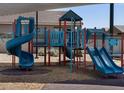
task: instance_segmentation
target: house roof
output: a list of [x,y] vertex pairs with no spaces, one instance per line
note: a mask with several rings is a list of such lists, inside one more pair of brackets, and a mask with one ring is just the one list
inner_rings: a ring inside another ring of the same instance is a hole
[[[57,25],[59,23],[59,19],[62,15],[66,13],[66,11],[39,11],[38,17],[38,21],[39,25]],[[16,20],[18,17],[19,16],[32,17],[36,18],[36,13],[35,12],[31,12],[29,13],[25,13],[12,15],[4,16],[0,16],[0,24],[12,24],[15,18]]]
[[[117,35],[118,34],[124,33],[124,25],[115,25],[113,29],[113,34]],[[109,28],[105,28],[105,31],[108,33],[110,33],[110,29]]]
[[124,33],[124,25],[117,25],[113,27],[117,28],[121,33]]
[[60,18],[59,20],[62,21],[73,21],[71,20],[77,21],[81,21],[83,19],[81,17],[71,10],[70,10],[67,12],[61,17]]

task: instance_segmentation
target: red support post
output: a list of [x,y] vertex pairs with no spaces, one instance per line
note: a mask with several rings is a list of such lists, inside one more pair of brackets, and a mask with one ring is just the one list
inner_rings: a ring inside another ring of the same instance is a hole
[[45,29],[44,36],[44,40],[45,44],[44,49],[44,65],[46,65],[46,55],[47,57],[46,48],[46,36],[47,38],[46,34],[46,30],[47,28],[45,26],[44,31]]
[[30,42],[28,42],[28,51],[30,54]]
[[[102,47],[106,46],[105,45],[105,41],[103,38],[102,43]],[[103,37],[104,38],[104,34]]]
[[[59,64],[61,64],[61,47],[59,47]],[[61,31],[61,21],[59,21],[59,31]]]
[[[79,35],[80,39],[79,42],[81,43],[81,41],[82,33],[80,31]],[[80,28],[82,31],[82,22],[80,21],[79,20],[80,24]],[[81,55],[79,55],[79,65],[81,62]],[[81,46],[81,44],[79,45]]]
[[84,69],[86,72],[86,28],[84,28]]
[[[75,25],[75,20],[74,22],[74,29],[73,27],[74,31],[74,38],[73,36],[71,37],[75,39],[73,41],[75,42],[71,44],[74,44],[75,49],[76,47],[76,38]],[[77,64],[76,60],[77,54],[77,50],[74,49],[76,53],[74,57],[74,65],[76,61]]]
[[[102,47],[106,46],[105,45],[105,34],[103,32],[102,39]],[[105,29],[104,30],[105,32]]]
[[96,33],[94,31],[94,49],[96,46]]
[[32,55],[34,50],[33,47],[34,49],[33,43],[33,39],[32,42]]
[[[96,33],[94,31],[94,49],[96,46]],[[96,69],[95,65],[94,64],[93,66],[94,72]]]
[[124,64],[123,63],[123,49],[124,51],[123,46],[123,33],[121,36],[121,66],[122,68]]
[[59,64],[61,64],[61,47],[59,47]]
[[75,63],[75,54],[76,56],[75,52],[75,48],[74,51],[74,65]]
[[48,29],[48,65],[50,65],[50,26]]
[[78,56],[78,50],[76,50],[77,62],[76,63],[77,67],[76,65],[77,69],[78,72],[78,63],[79,65]]
[[46,55],[47,57],[46,52],[46,45],[44,48],[44,65],[46,65]]
[[[31,53],[31,41],[29,41],[28,44],[28,52]],[[28,33],[30,33],[30,29],[28,25]]]
[[64,67],[66,64],[66,32],[67,28],[66,21],[64,21],[64,53],[63,57],[64,61]]
[[38,58],[38,44],[37,46],[38,40],[38,11],[36,11],[36,47],[35,52],[36,50],[36,54],[35,58]]
[[12,55],[12,67],[15,67],[15,60],[16,62],[15,58],[16,59],[14,55]]
[[33,55],[33,40],[31,40],[30,43],[30,51]]
[[[29,48],[30,50],[30,53],[33,53],[33,41],[32,39],[29,43],[29,47],[30,46]],[[30,31],[30,27],[29,30]],[[29,32],[29,33],[30,33],[31,32]]]
[[[78,52],[79,54],[77,45],[76,41],[76,37],[77,38],[75,27],[76,27],[76,22],[74,22],[74,27],[75,39],[74,37],[75,41],[74,39],[75,45],[75,47],[77,48],[76,51],[77,62],[76,60],[77,69],[78,71],[79,63],[79,59]],[[80,36],[79,35],[79,37],[80,37]]]
[[[79,65],[81,62],[81,55],[79,53]],[[80,34],[80,39],[81,37],[81,32]],[[80,51],[81,53],[82,48]],[[80,40],[80,42],[81,42],[81,41]]]
[[[28,49],[29,53],[33,53],[33,40],[32,40],[28,42]],[[30,28],[28,26],[28,31],[30,34]]]
[[[13,33],[14,31],[13,35],[14,33],[14,39],[16,37],[15,33],[16,29],[16,20],[14,20],[13,27]],[[16,58],[13,54],[12,56],[12,67],[15,67],[15,64]]]

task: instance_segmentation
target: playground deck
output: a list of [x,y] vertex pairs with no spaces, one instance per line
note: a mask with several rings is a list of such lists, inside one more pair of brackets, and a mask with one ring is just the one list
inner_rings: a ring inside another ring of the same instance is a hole
[[[83,84],[88,84],[89,86],[90,82],[89,84],[88,82],[93,80],[93,85],[95,85],[95,82],[96,82],[96,85],[100,85],[101,79],[102,81],[104,80],[106,81],[98,72],[96,76],[96,72],[93,71],[93,67],[91,66],[87,67],[90,68],[92,68],[87,70],[88,72],[86,73],[82,71],[82,67],[80,68],[79,68],[78,72],[74,71],[73,73],[70,73],[69,65],[65,66],[54,65],[54,63],[57,64],[58,62],[58,57],[51,57],[51,61],[53,62],[53,65],[49,66],[46,66],[40,65],[43,58],[44,57],[40,56],[39,59],[35,60],[36,63],[32,71],[22,71],[18,69],[18,66],[15,68],[17,69],[12,69],[11,64],[11,55],[4,54],[0,54],[0,89],[49,89],[53,89],[52,84],[50,88],[50,83],[55,84],[55,86],[56,90],[58,86],[56,87],[56,84],[60,84],[61,87],[62,86],[68,86],[66,85],[61,85],[61,84],[65,84],[68,83],[69,85],[71,90],[77,83],[77,87],[73,89],[77,89],[78,85],[80,90],[82,85],[82,89],[85,88]],[[106,86],[108,85],[115,86],[112,88],[111,86],[110,89],[112,89],[117,86],[120,88],[114,88],[117,89],[123,89],[122,86],[124,86],[124,83],[122,79],[123,77],[122,75],[120,79],[109,79],[110,81],[109,83],[105,84]],[[112,82],[119,82],[118,80],[122,81],[118,84]],[[74,82],[74,86],[70,87],[71,83],[73,84]],[[87,58],[90,61],[90,59],[88,55]],[[117,62],[118,66],[120,63],[121,62]],[[107,87],[103,87],[104,90]],[[94,81],[96,79],[99,81]],[[101,85],[105,85],[102,83],[101,83]],[[91,85],[91,88],[92,90],[93,88]],[[89,62],[88,62],[89,65],[91,63]],[[62,89],[63,88],[59,88],[57,89]],[[91,84],[92,85],[92,82],[91,83]],[[67,89],[66,87],[65,89]],[[18,60],[17,61],[18,63]],[[48,88],[47,87],[48,85]]]

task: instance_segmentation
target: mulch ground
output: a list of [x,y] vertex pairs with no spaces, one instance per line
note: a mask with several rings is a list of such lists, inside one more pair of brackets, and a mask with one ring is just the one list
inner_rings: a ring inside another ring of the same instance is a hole
[[[70,70],[70,66],[68,65],[65,66],[61,65],[56,65],[54,64],[50,66],[44,66],[43,64],[39,63],[38,63],[34,65],[32,70],[28,71],[22,70],[20,70],[17,65],[15,68],[12,68],[10,63],[0,63],[0,89],[40,89],[42,88],[44,84],[50,83],[54,83],[75,84],[81,83],[79,84],[100,84],[101,80],[102,81],[107,80],[111,81],[112,82],[107,83],[108,81],[105,83],[108,85],[110,85],[114,84],[111,80],[116,81],[116,83],[117,85],[117,82],[120,82],[116,80],[121,80],[122,84],[118,83],[119,85],[117,86],[124,86],[124,82],[123,77],[122,75],[121,78],[117,79],[118,78],[107,79],[103,77],[104,76],[99,73],[92,70],[94,69],[90,66],[88,67],[89,69],[85,71],[84,71],[82,67],[80,65],[78,72],[76,69],[76,65],[74,68],[72,73]],[[104,82],[101,83],[101,84],[104,84]]]

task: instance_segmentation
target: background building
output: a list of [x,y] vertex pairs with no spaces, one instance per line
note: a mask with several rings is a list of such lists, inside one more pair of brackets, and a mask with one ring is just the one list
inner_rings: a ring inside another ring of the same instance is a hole
[[[6,52],[5,45],[7,40],[11,39],[12,37],[13,27],[12,23],[13,23],[15,18],[16,20],[19,16],[32,17],[36,18],[36,14],[35,12],[31,12],[31,13],[18,14],[14,15],[2,16],[0,16],[0,52]],[[47,26],[50,26],[52,30],[52,28],[54,28],[58,27],[59,23],[59,21],[58,21],[61,16],[67,12],[63,11],[39,11],[38,20],[38,27],[41,29]],[[27,48],[27,44],[24,44],[23,47],[24,50],[27,50],[28,46]],[[22,29],[24,28],[23,26]]]

